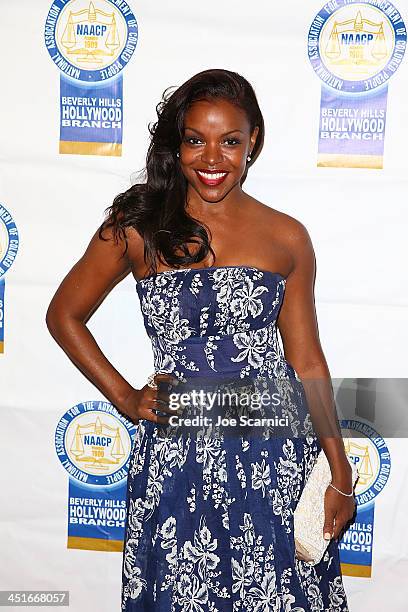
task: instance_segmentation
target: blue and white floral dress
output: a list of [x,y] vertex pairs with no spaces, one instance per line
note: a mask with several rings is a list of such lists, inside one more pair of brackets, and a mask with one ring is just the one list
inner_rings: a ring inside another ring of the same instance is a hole
[[[136,432],[129,465],[126,526],[122,570],[122,611],[197,612],[237,611],[254,612],[348,612],[348,607],[341,575],[337,543],[332,540],[320,564],[313,567],[295,558],[293,513],[320,449],[316,436],[276,438],[237,436],[185,436],[163,435],[163,426],[141,419]],[[168,372],[181,381],[201,377],[234,376],[240,379],[301,379],[285,359],[278,340],[276,322],[284,295],[286,280],[282,275],[248,266],[216,266],[205,268],[190,268],[160,272],[136,282],[146,329],[152,344],[155,372]]]

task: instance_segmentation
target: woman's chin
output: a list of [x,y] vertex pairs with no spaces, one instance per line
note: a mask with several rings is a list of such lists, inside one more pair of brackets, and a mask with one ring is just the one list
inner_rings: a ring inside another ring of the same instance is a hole
[[228,185],[210,186],[206,186],[199,184],[201,185],[194,185],[194,189],[202,200],[209,203],[216,203],[221,201],[229,194],[231,190],[234,186]]

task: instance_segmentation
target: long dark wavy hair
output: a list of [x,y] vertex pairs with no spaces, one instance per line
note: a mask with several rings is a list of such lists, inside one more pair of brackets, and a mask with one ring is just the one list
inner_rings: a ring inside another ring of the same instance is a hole
[[[146,158],[146,165],[141,174],[142,182],[134,184],[126,191],[116,196],[112,204],[105,211],[106,217],[99,229],[99,237],[104,240],[103,231],[110,227],[115,241],[124,240],[126,253],[128,245],[125,229],[130,226],[136,229],[144,241],[144,259],[151,273],[157,273],[157,259],[169,267],[177,268],[202,261],[211,252],[216,257],[210,243],[209,228],[186,212],[187,182],[182,172],[177,155],[183,136],[185,114],[192,103],[199,100],[225,99],[237,106],[245,112],[250,124],[251,133],[257,125],[259,130],[249,163],[241,180],[241,184],[245,181],[248,169],[259,155],[264,139],[264,123],[254,90],[248,81],[238,73],[222,69],[210,69],[198,73],[172,92],[173,87],[166,88],[156,109],[158,121],[148,125],[151,139]],[[199,245],[192,254],[188,248],[189,244]]]

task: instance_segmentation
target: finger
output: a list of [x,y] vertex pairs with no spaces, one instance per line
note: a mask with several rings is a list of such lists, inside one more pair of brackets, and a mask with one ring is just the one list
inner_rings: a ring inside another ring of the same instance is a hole
[[156,374],[153,379],[153,384],[156,386],[146,385],[146,389],[153,389],[157,397],[162,400],[167,402],[169,397],[170,392],[176,385],[178,381],[174,378],[166,374]]
[[173,385],[171,386],[176,386],[178,383],[178,379],[174,376],[170,374],[164,373],[157,373],[154,377],[154,379],[157,385],[160,383],[167,383]]
[[171,415],[177,414],[179,410],[179,406],[174,404],[173,401],[171,407],[170,404],[163,401],[157,398],[153,398],[152,403],[154,405],[148,406],[152,409]]
[[346,522],[345,520],[341,520],[337,519],[335,522],[334,535],[334,539],[336,539],[340,538],[342,533],[344,532],[344,529]]
[[146,386],[145,391],[143,398],[144,401],[148,401],[149,403],[153,401],[161,402],[164,406],[168,405],[168,398],[164,397],[163,398],[163,394],[160,394],[159,389],[153,388],[149,386]]
[[331,508],[325,507],[325,517],[323,529],[323,536],[325,540],[330,540],[333,536],[335,525],[335,512]]
[[150,411],[152,410],[170,415],[181,414],[182,407],[176,398],[171,398],[171,404],[167,401],[160,399],[157,395],[157,390],[152,388],[148,388],[144,394],[141,409],[145,408]]
[[342,518],[336,516],[334,535],[335,538],[341,538],[344,533],[350,525],[354,517],[356,508],[355,502],[353,508],[353,514],[349,510],[348,514],[342,514]]
[[143,404],[147,404],[147,407],[151,408],[153,403],[155,408],[169,414],[173,414],[178,412],[182,407],[177,394],[170,394],[165,400],[159,396],[158,390],[147,386],[144,393],[143,400]]
[[175,386],[173,380],[159,380],[157,387],[157,398],[167,403],[169,402],[171,396],[173,396],[173,400],[178,395],[175,391]]
[[[170,417],[170,416],[165,416],[162,414],[157,414],[153,408],[147,408],[146,411],[146,418],[151,421],[165,426],[169,425]],[[174,412],[173,414],[172,416],[174,416]]]
[[151,420],[156,423],[166,426],[168,426],[170,417],[162,416],[164,415],[159,415],[153,412],[151,414]]
[[337,517],[336,518],[335,522],[333,538],[336,539],[340,538],[342,533],[343,533],[346,522],[344,519]]

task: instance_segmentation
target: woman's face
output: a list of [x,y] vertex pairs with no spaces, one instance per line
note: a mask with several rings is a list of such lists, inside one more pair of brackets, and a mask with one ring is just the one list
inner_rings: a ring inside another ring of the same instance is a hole
[[204,201],[211,202],[218,202],[226,197],[236,185],[240,190],[240,181],[247,164],[247,156],[251,153],[259,130],[257,126],[251,134],[248,120],[244,111],[228,101],[223,99],[211,101],[201,100],[193,103],[186,113],[184,124],[184,134],[180,147],[180,163],[182,171],[189,184]]

